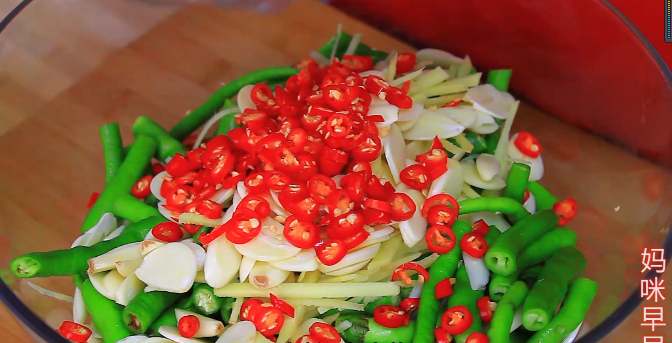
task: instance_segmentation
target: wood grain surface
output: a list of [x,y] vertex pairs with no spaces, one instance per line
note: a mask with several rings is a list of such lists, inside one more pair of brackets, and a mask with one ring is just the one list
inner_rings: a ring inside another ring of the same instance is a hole
[[[99,126],[112,121],[120,122],[125,143],[132,142],[130,127],[138,115],[149,115],[168,128],[224,83],[258,68],[292,64],[332,37],[339,22],[347,32],[362,32],[365,43],[382,50],[413,50],[409,46],[348,17],[324,4],[308,0],[298,1],[281,14],[268,15],[198,6],[180,9],[166,6],[141,5],[127,1],[85,1],[40,1],[30,5],[0,37],[0,209],[0,268],[6,268],[11,258],[33,250],[47,250],[68,247],[76,236],[91,192],[102,190],[104,177],[102,151],[97,132]],[[581,205],[581,213],[572,225],[578,232],[580,248],[586,252],[590,263],[586,274],[599,282],[601,290],[588,319],[587,329],[608,316],[640,282],[640,254],[643,248],[657,247],[668,232],[672,214],[671,173],[564,123],[525,104],[520,109],[515,128],[533,131],[543,144],[546,173],[543,183],[559,197],[574,196]],[[57,325],[69,312],[68,304],[39,296],[24,281],[6,278],[24,302],[51,325]],[[645,331],[640,328],[641,311],[637,311],[602,342],[641,342]],[[24,343],[33,341],[6,309],[0,305],[0,342]],[[71,294],[73,287],[68,278],[34,280],[40,285]],[[0,14],[7,13],[19,0],[0,0]],[[672,311],[668,297],[665,310]]]

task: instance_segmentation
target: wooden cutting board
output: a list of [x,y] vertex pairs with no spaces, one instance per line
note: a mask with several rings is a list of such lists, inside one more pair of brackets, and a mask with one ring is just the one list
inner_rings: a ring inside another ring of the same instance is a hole
[[[348,17],[322,3],[308,0],[298,1],[282,13],[274,16],[197,6],[179,10],[171,7],[131,7],[127,1],[80,1],[77,6],[60,6],[54,2],[34,2],[0,37],[0,194],[0,265],[5,269],[11,258],[34,249],[45,250],[66,247],[76,237],[90,193],[103,187],[103,160],[97,131],[99,126],[112,121],[120,121],[125,142],[131,142],[130,126],[138,115],[148,115],[168,127],[203,101],[222,84],[253,70],[269,66],[290,65],[332,37],[339,22],[347,32],[361,32],[365,43],[382,50],[409,51],[411,47]],[[590,320],[598,320],[610,313],[639,282],[637,254],[667,233],[671,217],[670,176],[668,172],[542,113],[527,105],[522,105],[514,128],[533,131],[543,144],[547,171],[543,182],[560,197],[574,195],[582,206],[581,214],[574,223],[590,262],[587,274],[599,282],[605,295],[598,298]],[[50,322],[57,323],[69,313],[68,304],[39,296],[20,280],[10,280],[18,294],[41,316],[49,316]],[[5,308],[0,308],[0,342],[32,342]],[[637,313],[603,342],[638,342],[645,332],[640,329],[641,311]],[[73,286],[67,277],[34,282],[71,294]],[[17,0],[0,2],[0,10],[7,12]]]

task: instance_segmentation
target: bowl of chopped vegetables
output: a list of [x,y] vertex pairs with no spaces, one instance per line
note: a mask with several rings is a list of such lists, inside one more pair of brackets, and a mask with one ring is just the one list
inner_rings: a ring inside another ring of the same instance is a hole
[[[640,304],[640,280],[663,275],[670,248],[670,161],[658,142],[670,137],[669,119],[642,115],[642,127],[628,129],[629,115],[618,121],[591,106],[602,101],[621,103],[609,91],[634,84],[605,85],[602,94],[577,94],[577,104],[554,99],[590,84],[600,87],[610,79],[560,79],[557,97],[537,93],[554,72],[533,75],[548,59],[502,51],[498,64],[479,47],[460,53],[480,38],[460,39],[452,52],[421,29],[403,28],[403,35],[414,47],[384,34],[323,3],[300,0],[281,13],[271,15],[205,6],[174,7],[130,2],[86,1],[73,13],[47,1],[30,5],[26,0],[0,24],[1,59],[13,102],[3,103],[14,116],[0,138],[2,168],[0,221],[0,298],[31,334],[11,337],[6,341],[137,343],[340,343],[391,343],[616,342],[623,337],[607,336]],[[650,91],[645,103],[656,109],[672,105],[668,69],[651,60],[666,88]],[[353,16],[367,19],[368,4],[353,9],[347,0],[333,3]],[[498,21],[500,15],[465,22],[476,31]],[[399,9],[381,11],[379,26],[385,30]],[[33,26],[40,13],[54,13],[60,20]],[[509,46],[528,52],[531,44],[512,39]],[[654,124],[656,136],[631,135]],[[632,99],[623,99],[621,108],[629,114]]]

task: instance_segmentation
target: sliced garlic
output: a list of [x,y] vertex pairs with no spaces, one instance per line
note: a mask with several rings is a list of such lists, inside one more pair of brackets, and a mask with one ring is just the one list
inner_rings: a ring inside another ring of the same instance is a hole
[[509,157],[513,159],[524,160],[530,162],[531,169],[529,179],[531,181],[539,181],[543,177],[544,173],[544,166],[541,154],[536,158],[532,158],[523,154],[515,145],[514,143],[518,135],[517,133],[511,137],[509,142],[508,151]]
[[329,266],[325,265],[320,262],[318,268],[321,272],[326,273],[332,272],[350,266],[372,259],[378,252],[380,248],[380,244],[376,244],[365,248],[354,251],[348,252],[343,259],[339,262],[333,265]]
[[316,254],[314,249],[305,249],[295,256],[285,260],[268,262],[273,266],[278,269],[295,272],[304,272],[313,271],[318,269],[318,263],[316,259]]
[[246,281],[249,274],[253,267],[256,262],[257,261],[247,256],[243,256],[241,262],[239,270],[239,279],[241,283]]
[[124,277],[128,277],[129,275],[133,274],[136,269],[142,264],[142,259],[134,259],[136,260],[131,260],[121,261],[117,262],[116,270]]
[[164,177],[170,177],[170,176],[166,171],[162,171],[153,177],[152,181],[150,183],[150,189],[152,193],[160,202],[164,202],[165,204],[166,199],[162,196],[160,191],[161,189],[162,184],[164,181]]
[[352,274],[364,268],[371,260],[372,259],[369,259],[353,265],[345,267],[344,268],[325,273],[325,275],[334,276],[340,276],[345,275]]
[[232,196],[235,192],[235,190],[231,188],[227,188],[229,189],[221,189],[219,190],[209,198],[211,200],[220,204],[223,204],[233,197]]
[[482,111],[500,119],[504,119],[508,118],[511,107],[515,101],[510,94],[500,91],[490,84],[484,84],[472,88],[468,90],[465,96],[465,100],[473,103],[475,109]]
[[222,322],[193,312],[181,309],[175,309],[176,319],[179,321],[182,317],[190,315],[199,319],[200,325],[198,330],[193,337],[199,338],[204,337],[212,337],[217,336],[224,332],[225,328]]
[[[377,122],[375,123],[378,128],[386,127],[397,121],[399,118],[399,108],[384,101],[379,99],[377,100],[372,100],[368,113],[369,116],[375,115],[379,115],[383,117],[383,122]],[[372,98],[376,99],[375,96]]]
[[112,292],[106,288],[104,280],[106,275],[111,272],[104,272],[102,273],[97,273],[89,275],[89,278],[93,287],[102,295],[107,298],[114,301],[116,296],[115,292]]
[[459,106],[455,107],[449,107],[439,108],[434,111],[435,113],[446,116],[456,121],[462,125],[466,127],[471,127],[477,120],[477,111],[473,107],[469,106]]
[[211,287],[216,288],[222,287],[231,282],[237,276],[242,259],[242,255],[237,250],[232,243],[227,240],[225,236],[220,236],[208,245],[206,256],[204,271],[207,282]]
[[257,332],[255,326],[252,322],[248,321],[241,321],[231,326],[225,330],[216,342],[217,343],[253,343],[255,339]]
[[479,174],[481,178],[485,181],[490,181],[501,171],[501,166],[499,162],[494,155],[484,153],[479,155],[476,159],[476,167]]
[[395,122],[400,131],[404,132],[408,130],[414,125],[415,125],[419,118],[420,117],[417,117],[407,121],[399,121]]
[[403,133],[405,140],[432,140],[437,136],[440,138],[451,138],[461,133],[465,130],[465,127],[453,119],[435,112],[425,110],[418,118],[417,122],[408,130]]
[[463,63],[464,59],[458,57],[448,52],[438,49],[429,48],[425,49],[422,49],[416,52],[417,61],[430,61],[433,65],[440,66],[444,68],[448,68],[454,64],[459,64]]
[[414,164],[416,156],[424,153],[428,152],[433,142],[429,140],[422,141],[416,140],[417,141],[412,141],[406,145],[405,151],[407,160],[411,160]]
[[86,319],[88,314],[85,306],[83,297],[80,288],[76,287],[73,299],[73,321],[79,324],[85,324]]
[[262,289],[268,289],[279,285],[286,280],[290,272],[276,268],[271,265],[267,262],[263,262],[259,261],[254,265],[249,274],[249,281],[255,288]]
[[113,231],[117,228],[117,221],[115,215],[108,212],[103,214],[97,224],[85,233],[77,238],[73,243],[71,247],[81,246],[85,246],[87,247],[100,242]]
[[185,293],[190,289],[194,282],[197,271],[197,262],[196,257],[190,248],[185,245],[178,242],[166,244],[146,255],[141,266],[135,272],[138,278],[152,288],[175,293]]
[[502,178],[498,176],[488,181],[483,180],[477,170],[475,164],[469,163],[460,163],[464,176],[464,181],[468,184],[482,189],[489,190],[498,190],[503,189],[506,185],[506,181]]
[[141,256],[145,256],[151,252],[162,246],[166,244],[165,242],[157,240],[144,240],[141,244]]
[[399,222],[399,228],[404,242],[408,247],[412,247],[419,242],[424,239],[427,225],[427,220],[421,216],[421,208],[426,199],[421,192],[413,189],[405,189],[403,192],[413,199],[416,205],[416,211],[410,219]]
[[205,262],[206,256],[206,252],[203,247],[197,244],[191,239],[187,239],[180,242],[182,244],[183,244],[192,250],[193,253],[196,258],[197,264],[197,271],[203,270]]
[[126,278],[117,289],[115,295],[115,299],[118,304],[125,306],[127,306],[133,298],[143,290],[146,285],[133,273]]
[[400,129],[393,123],[390,128],[391,128],[389,133],[382,141],[385,157],[391,173],[394,179],[395,184],[400,184],[400,179],[399,177],[401,170],[405,168],[405,147],[406,149],[404,138]]
[[285,260],[297,255],[302,250],[294,246],[283,238],[272,238],[260,233],[259,235],[246,244],[236,244],[235,247],[242,255],[248,256],[256,260],[269,262]]
[[90,259],[88,260],[89,268],[86,272],[90,274],[115,269],[118,261],[133,260],[142,258],[141,250],[140,249],[141,243],[132,243],[121,246],[111,250],[104,254]]
[[241,113],[246,109],[250,108],[251,109],[256,109],[256,106],[251,97],[251,92],[255,85],[251,84],[245,86],[241,88],[237,95],[237,103]]
[[173,216],[174,215],[163,206],[164,205],[167,203],[164,201],[163,201],[159,203],[157,207],[158,211],[168,220],[172,221],[173,222],[178,222],[177,217]]
[[[186,338],[180,335],[178,328],[174,326],[164,325],[158,329],[159,333],[164,336],[164,337],[177,343],[208,343],[208,341],[200,339],[194,338]],[[226,341],[221,341],[224,342]]]

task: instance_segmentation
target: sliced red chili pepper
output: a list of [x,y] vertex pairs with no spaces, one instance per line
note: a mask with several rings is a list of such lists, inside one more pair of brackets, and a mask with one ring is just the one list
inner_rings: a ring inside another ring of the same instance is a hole
[[428,169],[424,166],[419,164],[415,164],[407,167],[403,169],[400,173],[400,180],[405,184],[413,189],[420,190],[428,186],[430,182]]
[[306,98],[306,103],[309,105],[318,106],[322,106],[326,105],[326,101],[323,93],[322,90],[316,90],[315,93]]
[[270,293],[270,300],[272,305],[279,309],[285,314],[292,318],[294,318],[295,314],[295,310],[294,307],[289,304],[276,296],[274,294]]
[[418,282],[426,282],[431,277],[426,269],[416,262],[409,262],[403,264],[395,269],[392,277],[392,281],[396,281],[400,279],[404,282],[403,283],[410,286],[413,285],[413,281],[410,277],[407,272],[410,271],[416,271],[418,274]]
[[334,85],[338,85],[344,83],[345,80],[343,76],[337,73],[329,73],[324,76],[324,77],[321,83],[320,88],[320,89],[324,89],[330,86]]
[[266,124],[268,118],[268,114],[264,111],[254,109],[250,108],[246,108],[241,114],[236,115],[236,123],[241,124],[252,130],[262,129]]
[[243,181],[245,177],[245,174],[236,172],[237,171],[233,171],[221,182],[222,188],[227,189],[234,188],[237,186],[238,182]]
[[224,150],[219,158],[213,166],[210,172],[211,177],[214,182],[221,183],[228,175],[233,169],[235,162],[235,157],[230,151]]
[[238,205],[238,208],[247,208],[254,212],[258,214],[260,218],[265,218],[269,216],[271,211],[269,202],[265,199],[259,196],[251,194],[247,194],[241,201]]
[[202,228],[202,225],[200,225],[184,223],[185,224],[182,224],[183,229],[189,233],[189,234],[194,235]]
[[322,264],[329,266],[335,265],[343,259],[347,253],[347,248],[344,241],[340,240],[327,240],[327,241],[320,243],[315,246],[315,250],[318,258]]
[[456,244],[456,236],[453,230],[447,226],[439,225],[434,225],[429,228],[426,233],[425,237],[429,250],[435,253],[440,254],[445,254],[449,252],[453,249]]
[[252,321],[259,332],[265,336],[269,336],[277,334],[281,329],[284,324],[284,316],[283,312],[279,309],[275,307],[260,307],[254,315],[254,317]]
[[189,338],[193,338],[200,328],[200,320],[194,315],[187,315],[180,318],[177,325],[179,333],[182,337]]
[[174,180],[177,185],[183,185],[197,183],[194,186],[202,187],[204,182],[207,182],[206,177],[207,176],[201,175],[195,171],[191,171],[179,177],[175,177]]
[[202,154],[206,151],[206,149],[202,147],[198,147],[198,148],[186,152],[185,155],[193,170],[198,169],[203,167],[203,164],[201,158]]
[[412,71],[415,65],[417,57],[414,53],[407,52],[397,54],[396,71],[397,74],[402,74],[407,73]]
[[375,322],[380,325],[385,327],[392,328],[397,328],[408,324],[410,318],[408,314],[399,308],[395,306],[389,305],[380,305],[374,309],[373,317]]
[[313,223],[302,221],[294,215],[287,217],[284,226],[283,234],[290,243],[296,247],[303,249],[310,249],[318,242],[320,231]]
[[[234,145],[238,148],[245,151],[251,152],[254,147],[254,143],[250,141],[250,138],[244,128],[240,127],[236,127],[235,129],[229,130],[227,134],[231,139]],[[202,156],[202,160],[204,164],[204,166],[208,167],[207,160],[206,156]],[[207,154],[207,150],[205,154],[203,155]]]
[[309,332],[312,337],[316,338],[318,342],[323,343],[337,343],[341,342],[341,337],[336,329],[332,326],[325,323],[317,322],[310,325]]
[[264,177],[264,180],[268,188],[274,191],[281,191],[284,187],[290,183],[290,178],[284,173],[280,171],[267,171]]
[[348,212],[352,209],[353,205],[351,199],[345,190],[339,189],[335,189],[329,196],[327,200],[329,214],[334,217],[337,217]]
[[70,321],[64,321],[60,326],[58,330],[61,335],[67,339],[79,343],[84,343],[88,341],[92,334],[92,331],[87,327],[77,323]]
[[399,307],[407,313],[411,313],[417,310],[419,306],[420,302],[420,298],[405,298],[399,305]]
[[450,343],[452,340],[452,335],[449,339],[447,332],[441,328],[439,327],[440,328],[435,328],[434,332],[436,341],[438,343]]
[[375,226],[381,224],[389,224],[392,220],[390,214],[379,210],[371,209],[366,208],[361,210],[361,214],[363,215],[364,219],[365,225]]
[[369,92],[377,95],[381,92],[385,91],[390,88],[389,83],[380,77],[375,75],[369,75],[364,78],[364,86]]
[[265,137],[261,139],[255,144],[254,149],[257,152],[264,148],[272,150],[275,150],[281,147],[286,141],[285,137],[282,133],[278,132],[274,132]]
[[326,119],[336,111],[320,106],[310,106],[308,112],[308,113],[302,115],[300,119],[303,128],[309,133],[315,133],[321,125],[326,122]]
[[553,205],[553,211],[559,216],[559,221],[558,225],[561,226],[565,225],[573,219],[577,214],[579,209],[576,200],[571,197],[558,202]]
[[374,136],[369,136],[360,144],[351,150],[350,153],[352,157],[355,161],[366,162],[371,162],[377,159],[380,154],[382,148],[382,144],[380,138],[376,135]]
[[185,206],[192,202],[193,198],[193,189],[186,185],[181,185],[174,188],[168,193],[166,197],[166,201],[168,205],[180,208]]
[[408,95],[408,93],[410,89],[411,84],[410,81],[405,81],[400,88],[400,90],[404,95]]
[[285,148],[281,148],[277,150],[278,156],[278,163],[277,168],[288,173],[295,173],[299,171],[301,167],[296,154],[292,153],[289,149]]
[[428,152],[421,154],[416,156],[416,161],[424,164],[429,170],[441,167],[447,167],[448,156],[439,138],[435,136],[433,143]]
[[303,221],[309,222],[313,222],[317,217],[319,213],[319,205],[310,197],[306,197],[306,198],[295,203],[291,207],[290,211],[298,218]]
[[293,117],[281,117],[277,119],[279,120],[280,126],[278,130],[278,132],[286,136],[290,133],[292,129],[297,128],[301,128],[301,123],[300,119]]
[[184,207],[183,212],[188,213],[196,213],[196,210],[197,206],[202,202],[199,198],[199,200],[195,200],[190,203]]
[[524,194],[523,203],[526,203],[527,202],[531,195],[530,191],[528,190],[530,189],[526,189]]
[[241,307],[240,316],[241,320],[250,321],[252,320],[252,313],[253,315],[255,309],[259,308],[263,304],[261,300],[255,299],[248,299],[243,302],[243,303]]
[[471,326],[473,322],[473,317],[467,308],[463,305],[459,305],[451,308],[446,311],[443,315],[441,319],[441,327],[448,333],[454,336],[461,334],[468,330]]
[[[154,162],[153,164],[152,162],[152,172],[155,176],[156,175],[164,171],[165,171],[165,169],[164,165],[158,162]],[[188,151],[187,155],[189,153]]]
[[334,239],[345,239],[352,236],[364,228],[365,222],[364,216],[359,213],[351,211],[334,218],[330,224],[327,228],[327,234],[329,238]]
[[370,234],[369,232],[363,229],[362,228],[359,232],[345,239],[344,240],[347,250],[351,250],[355,248],[361,244],[369,238]]
[[193,169],[191,165],[187,159],[183,155],[176,153],[171,160],[167,163],[165,167],[168,174],[174,177],[178,177],[187,173]]
[[264,173],[252,173],[245,179],[244,183],[250,194],[256,195],[265,194],[268,192],[268,187],[266,182],[264,178]]
[[310,335],[305,335],[298,338],[295,343],[322,343],[318,339]]
[[307,140],[307,134],[305,130],[301,128],[293,128],[287,135],[287,145],[289,150],[294,153],[298,153],[304,150]]
[[435,298],[438,299],[442,299],[447,297],[453,294],[453,285],[456,279],[452,278],[446,278],[436,284],[435,289]]
[[165,222],[157,225],[152,228],[152,235],[156,238],[162,241],[169,242],[177,242],[183,238],[183,234],[182,229],[177,223],[173,222]]
[[214,201],[206,199],[199,202],[196,208],[196,212],[202,215],[207,218],[212,219],[216,219],[221,218],[223,209],[222,205]]
[[228,240],[235,244],[244,244],[249,242],[259,234],[262,228],[261,218],[254,212],[246,208],[237,208],[235,214],[230,222],[231,224],[226,231],[226,236]]
[[327,118],[327,128],[331,137],[341,138],[347,136],[351,132],[353,124],[350,118],[344,114],[340,113],[336,113]]
[[458,99],[453,100],[449,102],[442,106],[443,107],[454,107],[458,105],[462,102],[462,99],[458,98]]
[[460,242],[460,246],[464,252],[471,256],[475,258],[481,258],[485,255],[488,250],[488,245],[483,236],[473,233],[468,233],[463,236]]
[[489,296],[484,297],[477,300],[477,305],[481,319],[486,323],[490,323],[492,319],[494,312],[494,311],[491,305],[492,304],[491,300]]
[[294,182],[285,186],[281,192],[283,196],[287,197],[287,199],[294,202],[299,201],[309,196],[309,192],[307,187],[305,183],[300,183]]
[[413,100],[407,95],[403,93],[403,91],[398,88],[390,87],[384,99],[391,104],[400,108],[401,109],[410,109],[413,104]]
[[428,174],[430,182],[435,180],[448,171],[448,169],[447,165],[441,165],[429,170]]
[[427,217],[429,209],[437,205],[448,205],[457,212],[459,213],[459,205],[456,199],[450,195],[444,193],[440,193],[427,198],[421,209],[421,213],[423,217]]
[[227,150],[231,150],[232,146],[231,139],[225,135],[217,135],[205,143],[206,151],[218,153],[220,149]]
[[[171,177],[166,176],[163,179],[160,190],[160,195],[165,198],[166,197],[171,193],[173,189],[174,189],[178,186],[173,180]],[[93,198],[93,193],[92,196]]]
[[346,110],[350,107],[353,100],[357,98],[359,92],[358,88],[354,87],[349,87],[344,84],[340,84],[336,85],[332,85],[322,88],[324,98],[327,105],[337,111],[342,111]]
[[397,221],[402,221],[410,219],[415,213],[417,209],[417,207],[414,201],[411,197],[404,193],[394,193],[390,202],[391,204],[391,209],[390,216],[392,220]]
[[465,342],[466,343],[489,343],[489,339],[488,336],[482,333],[478,332],[472,332],[467,338]]
[[[317,162],[318,168],[321,173],[327,176],[332,176],[340,174],[346,165],[346,163],[342,163],[334,161],[328,158],[326,154],[321,154]],[[329,149],[328,147],[324,149]]]
[[273,93],[269,86],[263,83],[259,83],[254,86],[251,91],[251,99],[254,103],[258,105],[258,104],[267,103],[270,99],[274,99]]
[[308,188],[311,199],[312,198],[319,204],[324,204],[328,202],[328,198],[337,187],[335,181],[329,177],[322,174],[316,174],[312,176],[308,182]]
[[522,154],[532,158],[537,158],[540,154],[543,148],[537,138],[530,133],[526,131],[520,131],[515,139],[514,144]]
[[373,57],[369,56],[347,55],[343,55],[342,59],[342,63],[348,66],[353,72],[358,73],[369,70],[373,69]]
[[356,161],[352,161],[348,166],[346,171],[349,173],[353,172],[354,173],[359,173],[365,176],[365,180],[368,180],[372,174],[372,169],[371,164],[370,162]]
[[[93,192],[91,195],[89,200],[87,204],[87,209],[91,209],[100,196],[100,193],[96,192]],[[163,189],[163,184],[167,183],[165,181],[162,185],[162,191]]]
[[363,82],[363,79],[357,74],[353,74],[346,77],[345,78],[344,83],[348,86],[353,87],[357,87],[362,86]]
[[296,155],[299,165],[299,170],[293,175],[295,180],[301,182],[308,182],[318,171],[318,167],[317,162],[315,156],[305,151],[303,151]]
[[236,162],[234,166],[234,170],[239,174],[244,174],[251,170],[256,169],[255,165],[260,161],[255,155],[251,154],[246,154],[241,156],[236,157]]
[[379,179],[376,175],[372,175],[370,179],[368,180],[366,189],[366,193],[368,197],[379,200],[390,201],[392,197],[396,190],[392,184],[388,181],[384,179]]
[[490,228],[490,227],[483,219],[479,219],[479,220],[472,224],[472,232],[479,235],[484,237],[489,232]]
[[301,60],[294,65],[295,68],[301,70],[308,68],[311,65],[317,66],[317,64],[315,60],[311,57],[306,57]]
[[348,66],[342,63],[336,59],[334,59],[334,60],[330,66],[328,66],[329,71],[332,73],[336,73],[344,77],[349,75],[353,73],[352,72]]
[[427,221],[429,225],[442,225],[450,227],[456,221],[459,214],[455,210],[450,207],[446,205],[435,205],[429,209],[427,217]]

